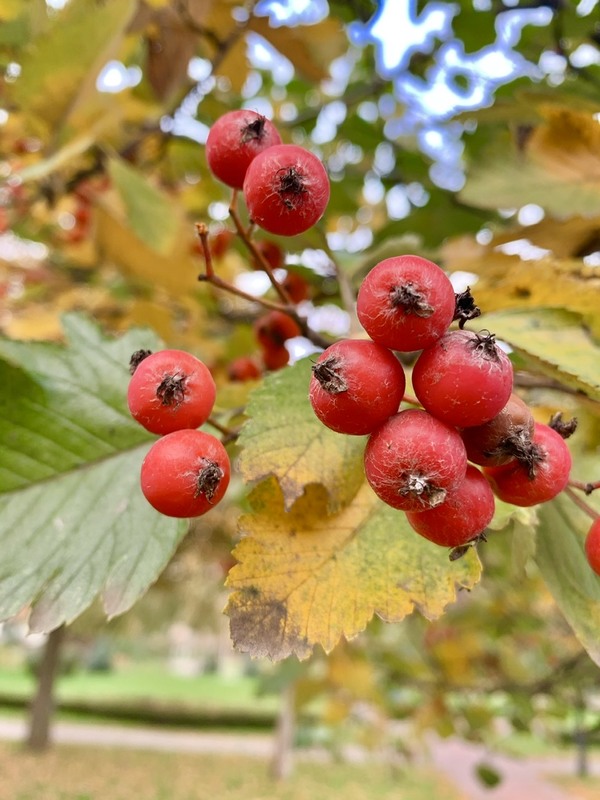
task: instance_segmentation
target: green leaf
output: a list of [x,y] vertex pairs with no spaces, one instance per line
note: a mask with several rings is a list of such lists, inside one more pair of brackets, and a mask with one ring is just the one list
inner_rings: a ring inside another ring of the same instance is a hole
[[65,9],[56,15],[52,26],[34,40],[31,47],[20,55],[21,74],[10,88],[11,101],[24,110],[32,120],[43,121],[47,134],[54,133],[86,92],[96,93],[94,85],[96,77],[106,62],[116,51],[136,6],[135,0],[109,0],[99,3],[94,0],[78,0],[68,4]]
[[581,324],[581,319],[578,314],[560,309],[527,309],[486,314],[483,318],[485,325],[501,339],[509,343],[517,353],[523,356],[530,367],[573,388],[584,392],[591,398],[600,399],[600,348],[592,339]]
[[0,618],[5,619],[31,604],[31,628],[45,632],[77,617],[100,592],[109,617],[125,611],[154,582],[186,530],[185,522],[163,518],[148,505],[139,489],[139,469],[152,437],[131,419],[126,402],[129,357],[136,349],[161,347],[153,333],[134,329],[120,339],[106,339],[94,325],[79,315],[69,315],[63,320],[67,345],[0,340],[0,540],[4,557],[0,571]]
[[600,578],[589,568],[584,551],[585,535],[591,524],[590,519],[563,493],[554,500],[538,507],[539,523],[535,559],[545,580],[559,607],[583,646],[596,664],[600,666]]
[[300,659],[307,658],[316,644],[329,653],[343,636],[350,640],[363,630],[374,614],[388,622],[398,622],[416,608],[429,619],[439,616],[456,596],[456,587],[471,588],[480,577],[480,566],[474,547],[459,561],[450,562],[447,551],[422,538],[411,529],[404,514],[383,504],[365,483],[347,507],[335,514],[328,514],[326,494],[321,486],[310,485],[303,496],[286,513],[282,493],[275,480],[270,479],[257,486],[250,495],[252,511],[240,520],[240,530],[244,536],[233,553],[239,562],[229,574],[228,586],[234,590],[227,607],[234,646],[254,657],[268,657],[276,661],[295,653]]
[[285,508],[289,509],[310,484],[322,484],[328,493],[330,509],[339,508],[347,504],[357,491],[363,479],[363,467],[364,437],[345,436],[331,431],[321,424],[314,414],[308,399],[308,390],[311,373],[311,359],[303,359],[291,367],[272,373],[252,394],[247,409],[249,418],[241,432],[239,443],[242,450],[239,463],[240,469],[246,482],[257,482],[269,476],[276,477],[283,491]]
[[119,159],[114,158],[109,161],[109,173],[123,201],[128,224],[140,240],[153,250],[164,255],[168,254],[174,246],[181,227],[177,206],[168,195],[152,185],[145,176]]

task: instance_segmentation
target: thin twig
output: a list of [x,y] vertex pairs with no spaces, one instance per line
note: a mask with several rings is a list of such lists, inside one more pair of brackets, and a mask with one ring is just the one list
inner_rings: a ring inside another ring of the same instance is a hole
[[576,506],[594,520],[600,516],[597,511],[596,511],[590,506],[575,492],[568,485],[564,490],[565,494],[571,499]]
[[220,424],[212,415],[207,419],[207,423],[209,424],[218,431],[222,434],[223,438],[222,440],[223,444],[236,440],[239,435],[239,430],[235,430],[231,429],[224,425]]
[[600,481],[592,482],[586,482],[574,480],[570,480],[568,485],[572,488],[581,490],[588,496],[594,491],[600,487]]

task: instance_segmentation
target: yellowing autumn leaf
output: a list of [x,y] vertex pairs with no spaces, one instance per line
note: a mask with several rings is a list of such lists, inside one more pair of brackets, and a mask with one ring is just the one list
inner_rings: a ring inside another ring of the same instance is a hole
[[456,599],[456,586],[470,588],[479,580],[480,564],[473,549],[460,560],[450,562],[447,550],[436,546],[416,534],[408,525],[405,515],[381,503],[367,484],[363,485],[350,504],[337,514],[328,514],[326,493],[321,486],[310,486],[289,512],[285,512],[282,492],[274,478],[257,485],[250,496],[252,511],[240,520],[240,530],[244,537],[233,552],[239,563],[229,573],[228,586],[233,589],[226,612],[229,616],[233,642],[238,649],[254,656],[280,660],[294,653],[300,659],[307,658],[316,644],[329,653],[342,637],[350,639],[362,631],[374,614],[389,622],[399,621],[416,608],[429,619],[441,615],[446,605]]
[[510,311],[493,313],[485,316],[486,325],[502,339],[508,342],[536,371],[558,380],[565,385],[581,391],[593,399],[600,399],[600,348],[582,326],[578,315],[559,309],[537,309],[528,311]]
[[600,213],[600,125],[593,114],[564,107],[549,107],[541,110],[546,120],[534,129],[521,150],[517,150],[506,140],[472,165],[468,173],[466,185],[459,195],[464,202],[487,208],[520,207],[528,203],[534,203],[559,216],[569,216],[574,214],[593,215]]

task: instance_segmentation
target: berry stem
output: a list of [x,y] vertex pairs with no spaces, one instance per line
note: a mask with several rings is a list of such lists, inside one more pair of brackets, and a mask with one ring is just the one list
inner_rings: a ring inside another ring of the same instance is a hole
[[255,246],[250,237],[255,226],[252,222],[247,230],[244,229],[237,211],[237,203],[238,191],[234,188],[229,208],[229,213],[236,229],[238,235],[252,256],[257,261],[268,276],[271,283],[285,307],[284,309],[288,314],[290,308],[295,308],[288,293],[276,278],[270,265],[264,256]]
[[582,491],[587,495],[590,495],[594,491],[600,487],[600,481],[592,482],[586,482],[574,480],[570,480],[568,485],[574,489],[578,489]]
[[422,406],[418,399],[410,395],[404,394],[404,395],[401,402],[406,403],[410,405],[413,405],[419,408],[422,408]]
[[590,506],[575,492],[570,488],[571,483],[562,491],[573,501],[576,506],[594,520],[596,520],[600,515],[597,511]]
[[217,421],[212,415],[207,420],[207,424],[210,424],[214,428],[220,433],[222,434],[222,443],[225,444],[236,440],[239,435],[239,430],[231,429]]
[[198,280],[207,282],[222,290],[236,295],[253,303],[258,304],[272,310],[278,310],[288,313],[288,308],[280,303],[265,298],[257,297],[246,292],[218,276],[214,271],[210,249],[208,242],[208,231],[207,226],[203,223],[195,223],[196,231],[201,243],[206,267],[206,271],[198,276]]

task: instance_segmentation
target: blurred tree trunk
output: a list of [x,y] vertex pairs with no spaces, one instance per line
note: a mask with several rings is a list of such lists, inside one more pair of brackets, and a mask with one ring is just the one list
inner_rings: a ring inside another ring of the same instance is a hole
[[25,743],[27,748],[34,751],[42,751],[50,745],[50,730],[54,706],[54,686],[59,664],[61,651],[65,633],[65,626],[63,625],[49,633],[38,670],[38,678],[36,694],[30,707],[28,736]]
[[295,704],[295,682],[291,680],[282,691],[281,706],[277,721],[274,752],[271,764],[271,776],[277,780],[284,780],[291,775],[293,767],[293,747],[296,717]]

